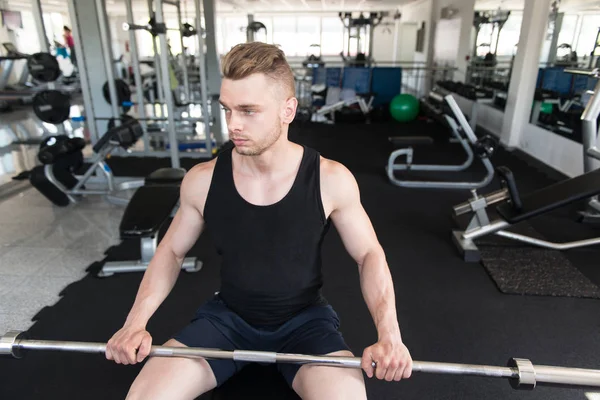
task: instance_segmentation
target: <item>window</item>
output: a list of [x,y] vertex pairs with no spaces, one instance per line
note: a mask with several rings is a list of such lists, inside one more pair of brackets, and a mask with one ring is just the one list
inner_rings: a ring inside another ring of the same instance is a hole
[[23,26],[23,30],[19,30],[15,31],[15,45],[19,51],[24,53],[29,54],[35,53],[40,51],[40,45],[38,35],[34,34],[32,36],[31,32],[36,32],[37,30],[33,16],[33,14],[29,11],[21,11]]
[[215,19],[216,45],[217,53],[220,54],[224,54],[225,46],[224,41],[225,33],[223,29],[224,22],[224,18],[220,18],[218,17],[216,18]]
[[493,53],[496,46],[496,42],[498,42],[497,52],[497,56],[512,56],[515,52],[519,40],[522,18],[522,14],[513,12],[506,21],[498,38],[498,27],[494,28],[492,24],[485,24],[481,26],[477,40],[477,56],[484,57],[488,52]]
[[519,41],[522,19],[522,14],[511,13],[511,14],[502,28],[498,41],[498,45],[497,56],[512,56],[516,51],[516,46]]
[[273,43],[273,18],[265,15],[259,14],[254,14],[254,21],[264,24],[267,30],[267,34],[265,38],[265,33],[262,28],[258,33],[255,34],[255,41],[258,41],[266,43]]
[[[578,41],[576,46],[576,50],[579,57],[589,56],[594,47],[594,39],[597,37],[598,29],[600,26],[600,15],[596,14],[597,15],[583,15],[582,20],[581,30]],[[600,51],[596,48],[596,55],[600,55]]]
[[[180,32],[178,31],[180,27],[176,19],[166,20],[166,24],[168,29],[167,32],[167,40],[173,55],[181,54],[182,48],[181,50],[181,45]],[[176,30],[170,30],[174,28]]]
[[297,21],[296,50],[296,56],[306,57],[311,54],[314,49],[310,46],[314,44],[320,45],[321,40],[320,35],[321,25],[321,21],[319,17],[298,17]]
[[493,51],[492,42],[492,28],[493,28],[492,24],[483,24],[480,28],[477,39],[477,53],[476,55],[480,57],[484,57],[487,53]]
[[297,46],[298,42],[296,32],[296,24],[297,22],[295,17],[282,17],[278,18],[274,18],[273,25],[273,44],[279,45],[287,57],[295,56],[297,52]]
[[247,41],[246,34],[246,28],[248,24],[247,18],[243,17],[226,17],[223,22],[224,36],[224,48],[221,50],[225,53],[228,52],[231,48],[240,43],[244,43]]
[[322,26],[321,49],[323,56],[338,55],[344,50],[344,27],[342,21],[337,17],[324,17],[322,20]]
[[578,16],[576,15],[564,15],[563,18],[561,28],[558,39],[558,45],[565,43],[570,45],[574,45],[575,39],[575,32],[577,24]]

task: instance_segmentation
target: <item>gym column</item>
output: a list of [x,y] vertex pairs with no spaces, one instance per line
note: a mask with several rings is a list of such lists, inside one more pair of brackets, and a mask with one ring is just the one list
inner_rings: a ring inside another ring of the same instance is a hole
[[511,81],[510,81],[502,127],[501,142],[509,147],[519,147],[523,130],[529,122],[536,84],[541,50],[546,32],[551,0],[529,0],[524,3],[524,10],[520,33],[518,50],[514,62]]

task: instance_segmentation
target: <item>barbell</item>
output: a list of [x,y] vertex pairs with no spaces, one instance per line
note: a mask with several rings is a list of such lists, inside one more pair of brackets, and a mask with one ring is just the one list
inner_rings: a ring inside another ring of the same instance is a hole
[[[413,372],[476,376],[494,378],[507,378],[513,388],[531,390],[540,385],[575,387],[600,387],[600,370],[539,365],[534,365],[529,359],[511,358],[506,367],[482,365],[418,361],[413,361]],[[151,357],[179,357],[190,358],[223,359],[246,362],[306,364],[361,369],[361,357],[324,356],[241,350],[227,351],[215,349],[183,347],[152,346],[150,352]],[[28,340],[20,331],[10,331],[0,338],[0,355],[8,355],[21,359],[25,350],[47,350],[105,354],[107,343],[40,340]]]

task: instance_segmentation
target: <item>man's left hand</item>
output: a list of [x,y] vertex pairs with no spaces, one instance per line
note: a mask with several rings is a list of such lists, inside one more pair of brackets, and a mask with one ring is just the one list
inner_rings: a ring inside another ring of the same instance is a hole
[[[361,366],[369,378],[372,378],[374,374],[379,379],[384,379],[387,381],[397,381],[410,378],[412,371],[412,367],[413,361],[407,348],[400,339],[392,340],[380,339],[377,343],[365,349],[363,353]],[[373,368],[372,362],[376,362],[376,367]]]

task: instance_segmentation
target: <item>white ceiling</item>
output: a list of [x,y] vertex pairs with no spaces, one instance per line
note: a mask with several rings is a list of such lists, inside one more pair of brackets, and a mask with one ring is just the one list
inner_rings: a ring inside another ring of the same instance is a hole
[[[511,10],[523,10],[525,0],[476,0],[476,9],[481,10],[491,10],[499,8]],[[600,11],[600,0],[558,0],[559,8],[560,11]]]
[[[391,10],[418,0],[215,0],[218,14],[278,13],[336,13],[340,11],[376,11]],[[500,8],[514,10],[523,10],[524,0],[476,0],[476,9],[483,10],[488,10]],[[600,0],[560,0],[560,11],[600,11]],[[41,0],[44,12],[58,12],[65,13],[67,9],[67,0]],[[0,0],[0,8],[5,8],[27,10],[31,10],[31,0]],[[124,0],[105,0],[110,15],[125,15],[125,6]],[[147,0],[133,0],[134,14],[143,18],[148,15]],[[182,4],[186,5],[191,16],[194,8],[195,0],[181,0]],[[169,12],[172,7],[165,5],[165,12]],[[462,0],[454,0],[458,3]]]
[[[370,11],[391,10],[416,0],[216,0],[217,13],[237,13],[241,14],[254,13],[315,13],[347,11]],[[46,12],[65,12],[67,8],[67,0],[42,0],[42,9]],[[31,0],[0,0],[0,8],[7,7],[14,9],[31,10]],[[105,0],[109,15],[125,15],[125,5],[124,0]],[[147,0],[133,0],[134,14],[148,15]],[[182,5],[193,12],[195,0],[181,0]],[[165,4],[165,11],[174,8]]]

